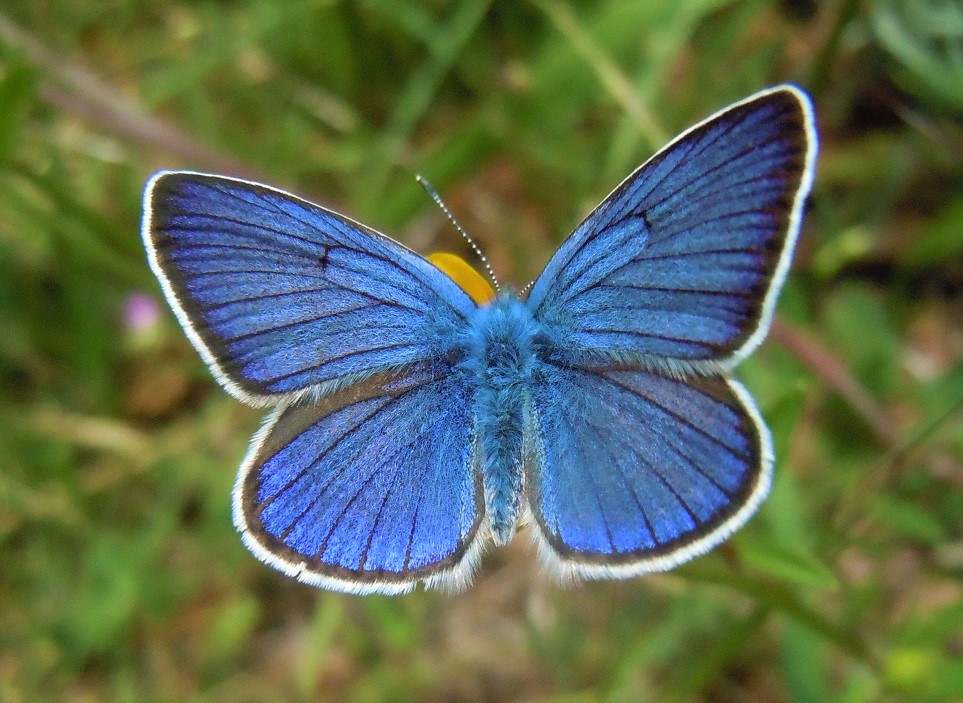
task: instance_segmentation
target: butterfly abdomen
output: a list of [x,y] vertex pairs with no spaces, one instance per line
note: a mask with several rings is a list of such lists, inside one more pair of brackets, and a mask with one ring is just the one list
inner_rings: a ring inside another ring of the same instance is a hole
[[479,308],[466,337],[463,369],[475,382],[474,407],[477,433],[480,438],[487,517],[495,543],[501,545],[511,540],[519,514],[523,483],[522,453],[523,429],[530,399],[529,384],[534,361],[532,345],[538,326],[527,307],[513,295],[502,294],[490,305]]

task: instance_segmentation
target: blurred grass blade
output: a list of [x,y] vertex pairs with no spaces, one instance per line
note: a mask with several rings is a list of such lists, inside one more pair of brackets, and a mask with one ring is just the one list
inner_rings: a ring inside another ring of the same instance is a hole
[[98,128],[119,135],[136,143],[151,145],[187,161],[196,167],[218,172],[252,177],[255,171],[242,162],[200,144],[191,136],[169,126],[145,113],[142,109],[85,69],[62,60],[32,35],[24,31],[0,11],[0,41],[8,46],[22,51],[30,63],[42,71],[46,80],[40,86],[40,95],[43,100],[66,114],[87,120]]
[[795,546],[780,543],[753,535],[739,540],[739,553],[748,565],[753,567],[787,582],[818,589],[835,589],[839,584],[834,574],[812,554]]
[[898,61],[904,72],[900,77],[903,84],[911,90],[946,103],[963,112],[963,6],[957,0],[930,0],[926,2],[914,2],[906,0],[879,0],[871,5],[872,29],[880,43]]
[[5,69],[5,75],[0,76],[0,150],[0,163],[7,163],[20,145],[25,120],[37,99],[37,76],[35,70],[18,57],[5,61],[0,56],[0,73]]
[[822,650],[822,640],[809,630],[789,621],[785,625],[781,634],[781,650],[783,675],[786,681],[786,687],[794,703],[824,703],[830,699]]
[[469,40],[473,36],[493,0],[467,0],[456,5],[449,18],[443,24],[437,25],[431,33],[430,55],[412,75],[396,102],[395,107],[381,136],[388,160],[372,165],[371,174],[366,180],[367,187],[362,190],[371,204],[377,204],[383,197],[383,192],[391,169],[402,160],[402,153],[411,132],[429,109],[445,76],[451,69]]
[[670,139],[667,131],[662,127],[649,106],[644,101],[629,79],[619,67],[597,44],[584,29],[577,16],[569,5],[553,0],[530,0],[546,14],[595,72],[603,85],[612,97],[626,112],[646,139],[651,148],[658,148]]
[[857,632],[848,631],[832,622],[812,607],[802,601],[794,591],[787,586],[738,574],[729,573],[702,563],[696,562],[682,566],[679,570],[680,575],[698,582],[712,583],[733,588],[775,612],[791,618],[854,657],[865,662],[874,662],[874,657]]
[[963,196],[953,201],[924,226],[918,238],[914,240],[908,252],[907,263],[916,266],[931,266],[963,256]]
[[345,616],[343,596],[332,594],[316,600],[313,612],[304,632],[305,641],[295,670],[297,689],[308,700],[319,685],[320,676],[328,662],[330,651],[335,642],[335,635]]
[[682,673],[665,684],[654,699],[660,703],[671,703],[689,700],[719,676],[720,672],[734,659],[738,657],[749,640],[765,622],[767,614],[764,609],[757,609],[746,617],[735,617],[715,636],[712,644],[698,652],[697,656],[693,653],[691,665],[680,668]]

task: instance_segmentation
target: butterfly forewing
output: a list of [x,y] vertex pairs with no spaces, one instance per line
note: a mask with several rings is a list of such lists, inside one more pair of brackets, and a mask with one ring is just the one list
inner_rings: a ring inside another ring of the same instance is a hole
[[309,387],[322,388],[438,356],[437,340],[446,338],[447,330],[462,325],[475,306],[468,295],[427,261],[382,235],[337,214],[277,190],[244,181],[187,172],[162,172],[151,179],[146,191],[143,234],[153,268],[192,341],[226,388],[243,400],[257,404],[273,403]]
[[484,514],[478,452],[470,404],[462,401],[469,394],[463,380],[436,366],[413,369],[399,377],[376,376],[318,402],[281,407],[270,417],[242,467],[235,490],[234,519],[247,544],[259,558],[305,582],[346,592],[407,592],[419,581],[456,588],[466,585],[481,545],[477,536]]
[[579,363],[593,358],[629,360],[679,373],[730,368],[752,350],[768,330],[775,299],[784,278],[795,243],[803,202],[810,188],[816,147],[809,99],[796,88],[787,86],[765,91],[727,109],[684,133],[626,179],[565,241],[534,285],[528,300],[538,319],[552,331],[560,356]]

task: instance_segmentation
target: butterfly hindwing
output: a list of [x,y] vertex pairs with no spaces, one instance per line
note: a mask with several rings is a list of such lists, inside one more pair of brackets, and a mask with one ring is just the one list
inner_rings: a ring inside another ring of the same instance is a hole
[[811,185],[816,143],[810,99],[796,87],[784,86],[764,91],[724,110],[682,134],[619,185],[561,246],[534,285],[528,301],[537,318],[552,331],[561,356],[575,363],[598,356],[679,372],[729,369],[753,350],[768,330],[775,301],[788,267],[799,227],[802,207]]
[[769,491],[772,460],[771,438],[748,394],[738,382],[718,376],[681,380],[653,372],[621,368],[586,370],[544,364],[537,368],[533,392],[533,416],[527,495],[543,557],[563,576],[620,577],[668,569],[711,549],[744,523]]
[[161,172],[153,177],[145,190],[143,235],[153,269],[189,337],[225,387],[242,400],[260,405],[275,403],[304,388],[336,387],[375,372],[437,357],[435,340],[463,323],[475,306],[468,295],[430,263],[388,238],[342,216],[278,190],[240,180],[188,172]]
[[234,519],[248,546],[261,560],[307,583],[353,593],[395,593],[408,591],[419,581],[442,587],[458,588],[466,585],[480,549],[478,534],[484,515],[478,452],[468,390],[461,378],[431,365],[410,370],[401,376],[378,375],[313,404],[295,404],[275,410],[256,439],[240,471],[234,497]]

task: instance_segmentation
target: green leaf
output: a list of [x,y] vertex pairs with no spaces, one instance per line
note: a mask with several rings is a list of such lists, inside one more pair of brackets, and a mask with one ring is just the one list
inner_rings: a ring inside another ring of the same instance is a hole
[[898,369],[900,341],[882,296],[867,286],[856,284],[848,284],[836,290],[827,307],[825,336],[831,343],[832,349],[848,360],[859,379],[877,393],[888,395],[894,391]]
[[900,647],[889,652],[889,656],[885,660],[883,673],[888,686],[904,693],[919,692],[934,675],[935,663],[938,655],[935,651],[926,648],[906,647]]
[[905,0],[879,0],[872,4],[871,25],[877,40],[897,61],[901,70],[897,74],[897,79],[912,91],[941,101],[963,111],[963,7],[952,0],[930,0],[926,2],[909,2]]
[[907,646],[922,647],[940,644],[947,642],[957,634],[963,621],[963,601],[948,604],[925,615],[911,613],[907,618],[906,624],[898,638],[900,643]]
[[931,220],[927,222],[907,253],[907,262],[913,265],[922,266],[937,264],[963,255],[963,196],[952,201]]
[[369,596],[364,601],[364,607],[367,613],[377,626],[377,630],[392,648],[401,651],[407,651],[417,646],[421,638],[417,627],[406,605],[412,602],[401,599],[394,599],[381,596]]
[[932,688],[935,696],[944,701],[960,701],[963,697],[963,661],[958,656],[942,660],[935,668],[931,683]]
[[216,660],[223,660],[232,656],[244,645],[253,630],[260,612],[260,607],[257,600],[253,595],[247,594],[221,604],[208,634],[208,645],[210,656]]
[[717,632],[712,644],[704,649],[689,665],[681,668],[681,673],[666,683],[655,700],[664,703],[691,700],[694,694],[702,690],[712,681],[718,678],[728,664],[744,650],[747,642],[765,624],[766,610],[760,609],[743,618],[734,618]]
[[782,635],[782,669],[787,688],[793,701],[797,703],[822,703],[828,699],[825,665],[823,659],[822,640],[812,631],[791,620],[786,622]]
[[782,544],[753,536],[742,538],[737,540],[740,555],[749,565],[785,581],[821,589],[833,589],[839,585],[833,572],[813,555],[796,546]]
[[345,597],[338,594],[326,594],[317,599],[313,613],[307,625],[307,630],[295,669],[295,678],[298,690],[307,699],[316,685],[320,674],[326,664],[336,633],[344,618],[344,607]]
[[25,121],[36,99],[37,89],[37,78],[35,70],[21,62],[13,61],[6,66],[6,73],[0,80],[0,138],[0,163],[7,162],[20,146]]
[[946,531],[941,523],[933,516],[925,510],[914,504],[896,497],[886,496],[879,496],[872,503],[871,510],[874,517],[895,532],[912,540],[931,545],[939,544],[947,539]]
[[817,251],[812,260],[812,269],[815,274],[825,279],[830,279],[846,266],[865,258],[872,250],[874,242],[871,231],[865,225],[857,225],[840,232],[835,236],[827,240]]
[[825,699],[834,703],[873,703],[880,699],[880,683],[876,672],[866,667],[855,667],[841,686],[841,690],[836,696]]

